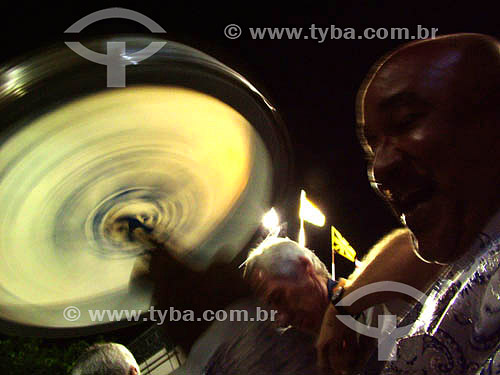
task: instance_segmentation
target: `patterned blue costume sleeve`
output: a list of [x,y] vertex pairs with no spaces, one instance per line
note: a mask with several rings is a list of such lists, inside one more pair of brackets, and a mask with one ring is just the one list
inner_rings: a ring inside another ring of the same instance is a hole
[[500,215],[497,214],[478,238],[471,250],[450,266],[444,274],[435,282],[422,306],[418,305],[401,321],[400,326],[414,323],[409,334],[398,341],[391,354],[393,360],[385,362],[378,362],[375,353],[364,370],[362,374],[436,374],[460,375],[469,374],[486,375],[500,373]]

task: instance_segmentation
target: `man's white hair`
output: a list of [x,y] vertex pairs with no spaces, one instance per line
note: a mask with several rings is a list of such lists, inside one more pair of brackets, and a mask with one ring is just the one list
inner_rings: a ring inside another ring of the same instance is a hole
[[123,345],[115,343],[103,343],[90,346],[78,359],[72,371],[71,375],[129,375],[131,366],[134,366],[137,370],[137,374],[140,374],[140,369],[132,353]]
[[332,278],[325,264],[309,249],[288,238],[271,237],[265,240],[258,246],[250,252],[245,263],[245,278],[257,283],[265,277],[269,276],[295,280],[299,277],[298,273],[304,257],[310,261],[315,273],[325,278]]

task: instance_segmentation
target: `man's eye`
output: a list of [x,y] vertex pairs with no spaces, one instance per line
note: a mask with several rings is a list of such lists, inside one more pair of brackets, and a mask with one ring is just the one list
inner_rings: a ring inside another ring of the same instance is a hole
[[408,131],[412,130],[414,126],[418,125],[418,120],[423,117],[423,113],[416,112],[414,113],[410,113],[403,116],[398,116],[394,118],[392,124],[391,122],[386,131],[386,135],[391,136],[398,136],[404,134]]
[[420,113],[411,113],[401,118],[403,119],[399,122],[399,126],[402,127],[407,127],[412,124],[423,115]]

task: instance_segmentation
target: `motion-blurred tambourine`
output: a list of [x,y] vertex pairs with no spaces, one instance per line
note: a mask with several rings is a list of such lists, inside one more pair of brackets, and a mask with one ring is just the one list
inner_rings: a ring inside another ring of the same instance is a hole
[[[173,240],[187,251],[179,256],[192,268],[204,269],[217,257],[229,260],[245,247],[258,228],[263,214],[282,196],[288,184],[291,168],[288,137],[276,111],[265,97],[242,76],[206,54],[181,44],[169,41],[157,52],[147,58],[141,54],[154,39],[138,37],[126,40],[126,51],[120,55],[126,72],[126,87],[108,87],[108,68],[84,58],[62,44],[0,68],[0,330],[13,334],[50,336],[93,333],[111,326],[110,316],[90,317],[88,310],[147,310],[151,302],[149,293],[130,294],[128,284],[134,262],[144,251],[144,247],[129,238],[124,218],[131,218],[149,228],[165,241]],[[90,50],[106,55],[108,39],[83,43]]]

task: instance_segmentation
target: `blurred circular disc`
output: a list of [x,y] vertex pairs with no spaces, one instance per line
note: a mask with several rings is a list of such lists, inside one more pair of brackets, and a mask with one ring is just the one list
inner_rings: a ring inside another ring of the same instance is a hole
[[[84,334],[107,328],[117,319],[104,316],[96,321],[88,310],[148,310],[152,290],[131,293],[128,286],[134,261],[145,249],[130,238],[126,219],[131,218],[152,229],[156,235],[166,241],[172,239],[187,251],[178,254],[191,268],[204,269],[216,258],[230,260],[246,245],[256,230],[263,215],[283,192],[290,170],[287,138],[275,111],[258,91],[239,75],[212,58],[188,47],[170,41],[158,54],[142,60],[139,52],[152,40],[146,37],[127,41],[127,55],[122,56],[123,60],[137,59],[137,63],[127,66],[127,87],[112,89],[106,87],[106,68],[87,61],[65,47],[54,48],[45,53],[4,68],[1,73],[0,110],[4,116],[0,147],[0,326],[5,331],[21,334],[52,335],[73,333]],[[106,52],[106,40],[89,42],[93,50]]]

